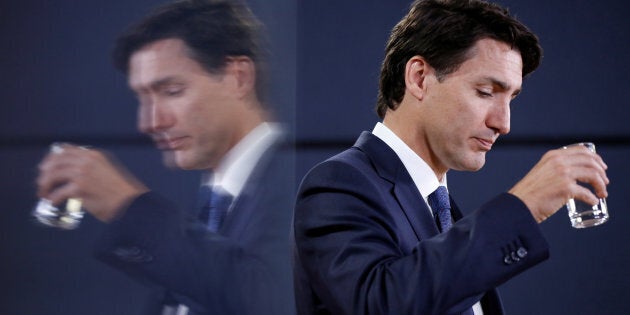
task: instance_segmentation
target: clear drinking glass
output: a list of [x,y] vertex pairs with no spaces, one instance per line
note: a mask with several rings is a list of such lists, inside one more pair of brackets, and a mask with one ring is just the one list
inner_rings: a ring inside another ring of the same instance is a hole
[[[572,225],[575,228],[585,228],[599,225],[605,223],[609,218],[608,210],[605,198],[599,198],[599,203],[593,206],[579,200],[569,199],[567,203],[568,214]],[[596,149],[594,144],[589,142],[584,142],[582,143],[578,143],[563,147],[564,148],[580,145],[587,147],[590,150],[595,153]],[[592,188],[582,184],[581,185],[588,188],[592,191]]]
[[[45,225],[67,230],[74,229],[79,225],[84,215],[84,212],[81,207],[82,203],[80,199],[74,198],[70,198],[57,208],[48,200],[42,197],[36,205],[32,215],[37,219],[37,221]],[[53,143],[50,147],[50,153],[57,154],[63,151],[62,143]]]

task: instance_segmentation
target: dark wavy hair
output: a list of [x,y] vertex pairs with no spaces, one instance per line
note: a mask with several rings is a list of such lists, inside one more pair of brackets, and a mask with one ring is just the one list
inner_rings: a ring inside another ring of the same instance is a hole
[[404,71],[408,60],[417,55],[422,56],[435,70],[440,81],[453,72],[470,57],[469,52],[478,40],[488,38],[507,43],[520,52],[523,63],[523,77],[534,71],[540,63],[542,56],[542,49],[536,36],[527,27],[510,15],[508,10],[497,5],[479,0],[416,0],[411,6],[410,11],[393,29],[386,47],[384,60],[381,67],[379,93],[376,108],[378,116],[383,118],[388,108],[395,110],[403,99],[405,88]]
[[268,55],[267,40],[264,35],[263,26],[244,3],[239,1],[221,0],[179,0],[158,7],[138,23],[132,26],[118,38],[112,55],[115,67],[127,75],[129,68],[129,60],[132,54],[146,45],[161,39],[177,38],[184,41],[190,53],[190,57],[200,63],[208,73],[218,74],[222,72],[226,63],[226,57],[233,56],[246,56],[253,60],[256,67],[256,92],[260,101],[264,101],[266,97],[268,78],[267,59]]

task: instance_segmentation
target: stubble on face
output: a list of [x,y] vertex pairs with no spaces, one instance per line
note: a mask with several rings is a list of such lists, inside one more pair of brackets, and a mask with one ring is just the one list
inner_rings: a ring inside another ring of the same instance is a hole
[[485,163],[485,154],[489,151],[499,135],[509,133],[509,104],[513,97],[519,92],[522,81],[522,60],[519,52],[514,50],[507,44],[490,39],[481,39],[474,45],[469,54],[469,59],[463,62],[457,70],[438,80],[434,69],[428,63],[423,83],[422,95],[420,99],[407,93],[398,109],[388,114],[403,116],[398,118],[402,124],[393,128],[403,132],[398,134],[434,171],[440,179],[450,169],[472,171],[479,170]]
[[442,112],[442,127],[434,126],[441,132],[436,133],[437,138],[434,142],[434,151],[443,169],[451,169],[469,171],[476,171],[484,167],[486,154],[500,135],[508,134],[510,126],[510,102],[520,91],[522,80],[522,62],[520,53],[504,43],[489,39],[482,39],[476,43],[472,51],[472,57],[465,61],[458,70],[436,85],[440,93],[436,96],[442,98],[439,110]]

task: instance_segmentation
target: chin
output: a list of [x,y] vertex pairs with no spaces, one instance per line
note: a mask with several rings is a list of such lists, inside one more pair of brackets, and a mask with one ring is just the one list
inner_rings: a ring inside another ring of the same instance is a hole
[[481,164],[481,165],[474,167],[473,167],[466,171],[474,172],[479,171],[482,167],[483,169],[484,164]]
[[480,161],[475,161],[475,163],[472,163],[469,168],[468,171],[475,172],[475,171],[479,171],[485,164],[485,159],[484,159]]
[[182,160],[184,161],[180,160],[175,163],[176,164],[175,167],[180,169],[183,170],[196,170],[204,168],[197,165],[198,164],[193,163],[190,161]]
[[179,152],[168,151],[164,151],[162,156],[163,164],[167,167],[173,169],[191,170],[195,168],[189,159],[188,159]]
[[457,161],[460,163],[455,163],[453,164],[457,166],[450,168],[459,171],[467,171],[472,172],[479,171],[485,164],[485,154],[481,155],[483,156],[475,156],[470,158],[463,161]]
[[214,162],[214,159],[208,158],[208,156],[202,156],[193,152],[188,152],[178,151],[174,156],[174,161],[175,167],[184,170],[205,170],[212,169],[216,167],[217,163]]
[[175,158],[175,154],[173,152],[167,151],[163,151],[162,156],[162,161],[165,166],[169,168],[174,169],[179,168],[179,167]]

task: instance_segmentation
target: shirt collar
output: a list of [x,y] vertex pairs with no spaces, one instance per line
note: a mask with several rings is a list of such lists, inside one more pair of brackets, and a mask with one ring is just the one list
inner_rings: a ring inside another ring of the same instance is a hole
[[218,186],[222,188],[233,196],[238,196],[251,173],[263,154],[280,136],[282,132],[280,127],[277,123],[264,122],[252,130],[231,149],[227,153],[216,168],[213,171],[211,176],[208,176],[203,180],[204,184],[213,187]]
[[428,196],[440,185],[447,187],[446,175],[445,174],[443,182],[439,182],[437,177],[428,164],[405,143],[390,129],[382,123],[378,122],[372,132],[374,135],[386,143],[396,154],[402,162],[405,168],[410,175],[413,181],[424,200],[424,201],[428,203]]

